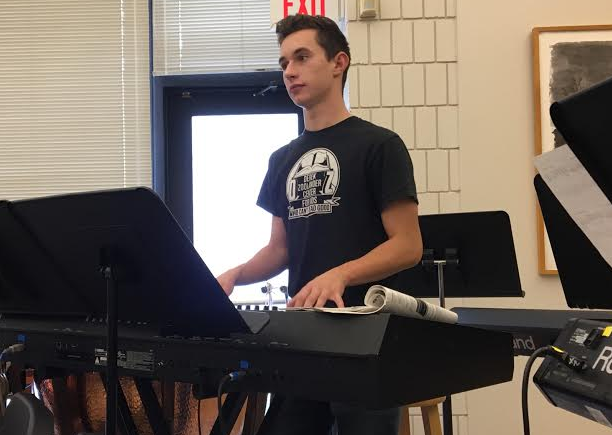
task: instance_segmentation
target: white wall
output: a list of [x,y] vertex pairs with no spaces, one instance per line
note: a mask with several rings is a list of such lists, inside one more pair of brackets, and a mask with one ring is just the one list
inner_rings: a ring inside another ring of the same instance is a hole
[[[511,217],[523,288],[527,296],[523,299],[466,301],[466,305],[526,308],[567,308],[558,278],[540,276],[537,269],[536,200],[532,182],[535,173],[532,162],[534,152],[533,125],[531,28],[539,26],[602,24],[612,23],[612,2],[608,0],[591,0],[579,2],[572,0],[518,0],[504,3],[494,0],[459,0],[457,6],[459,139],[461,147],[461,204],[463,210],[504,209]],[[516,358],[514,382],[467,393],[469,435],[506,435],[522,433],[520,402],[520,380],[526,358]],[[530,406],[532,432],[539,434],[610,434],[610,429],[554,407],[546,402],[531,383]]]

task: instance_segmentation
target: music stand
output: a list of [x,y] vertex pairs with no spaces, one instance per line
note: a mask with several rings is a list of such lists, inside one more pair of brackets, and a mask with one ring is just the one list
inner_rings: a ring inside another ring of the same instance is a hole
[[612,281],[612,269],[594,246],[576,224],[540,176],[539,174],[534,180],[535,187],[554,256],[566,301],[569,307],[576,308],[612,309],[612,293],[603,290],[607,288]]
[[[607,288],[612,280],[612,269],[570,216],[540,176],[534,178],[535,187],[568,307],[612,309],[612,294],[602,290]],[[611,203],[612,201],[612,179],[609,169],[612,165],[612,78],[553,104],[550,109],[551,118],[573,152]]]
[[[66,195],[0,204],[0,216],[18,232],[15,237],[2,230],[2,237],[11,244],[2,247],[4,258],[29,247],[34,255],[27,261],[13,262],[11,266],[18,268],[13,276],[20,277],[40,270],[49,272],[55,278],[39,289],[40,281],[28,286],[44,296],[18,300],[21,306],[13,306],[13,314],[38,315],[42,312],[50,313],[60,304],[66,304],[65,311],[74,315],[85,312],[91,318],[107,318],[107,435],[116,433],[118,377],[117,372],[117,322],[148,325],[161,335],[172,335],[210,337],[226,337],[233,333],[250,333],[248,326],[229,300],[165,205],[152,190],[137,188]],[[52,309],[40,305],[50,299],[57,300]]]
[[[52,259],[44,249],[36,242],[36,238],[23,227],[10,212],[11,203],[7,201],[0,201],[0,315],[25,314],[35,316],[53,316],[61,318],[75,317],[84,318],[91,309],[87,303],[73,287],[71,283],[54,267]],[[50,289],[62,291],[63,298],[58,298]]]
[[524,296],[521,286],[510,221],[507,213],[500,211],[488,211],[429,215],[418,216],[424,248],[423,261],[412,268],[399,273],[396,281],[400,290],[417,297],[438,297],[443,307],[445,297],[520,297]]
[[[419,216],[419,222],[424,248],[422,261],[412,268],[402,272],[397,276],[398,289],[413,296],[424,297],[439,297],[441,307],[445,307],[445,297],[523,297],[509,216],[503,211],[457,213]],[[451,398],[449,395],[443,403],[444,435],[452,435],[452,407]]]

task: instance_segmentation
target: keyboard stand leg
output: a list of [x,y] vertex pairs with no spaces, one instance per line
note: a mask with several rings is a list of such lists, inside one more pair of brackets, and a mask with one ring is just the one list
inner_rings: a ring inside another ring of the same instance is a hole
[[161,380],[161,404],[163,416],[165,421],[167,425],[170,429],[171,434],[174,434],[174,421],[175,399],[176,390],[175,381]]
[[224,431],[225,429],[229,433],[223,433],[219,419],[218,417],[209,435],[228,435],[230,434],[243,407],[247,397],[247,392],[233,392],[227,394],[226,398],[222,406],[223,426]]
[[443,413],[443,425],[444,435],[453,435],[452,416],[452,400],[450,395],[445,398],[447,399],[442,403]]
[[76,381],[76,392],[78,400],[79,414],[81,417],[81,421],[85,433],[93,433],[91,418],[88,411],[85,398],[88,396],[87,374],[79,374],[75,375]]
[[274,396],[270,402],[270,406],[263,419],[263,420],[256,433],[256,435],[267,435],[271,429],[271,426],[278,415],[284,402],[284,398],[278,396]]
[[265,415],[265,409],[268,397],[268,393],[251,392],[248,394],[247,405],[247,409],[246,409],[244,425],[242,435],[256,435]]
[[76,417],[75,413],[79,410],[79,406],[74,394],[70,390],[68,387],[68,382],[66,377],[62,376],[63,377],[55,377],[51,378],[51,382],[53,393],[54,408],[53,410],[56,422],[59,427],[61,433],[71,433],[74,429],[72,425],[73,418]]
[[150,425],[153,430],[155,435],[171,435],[168,425],[164,417],[163,412],[153,388],[150,379],[137,378],[133,378]]
[[[118,414],[117,423],[122,434],[135,435],[139,435],[139,433],[133,419],[122,388],[120,382],[117,380],[117,402]],[[104,373],[99,373],[106,390],[106,377]]]

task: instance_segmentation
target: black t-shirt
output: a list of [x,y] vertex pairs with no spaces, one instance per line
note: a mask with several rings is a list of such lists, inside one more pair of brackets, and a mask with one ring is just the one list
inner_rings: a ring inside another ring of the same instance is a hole
[[[417,199],[412,164],[403,141],[393,132],[356,117],[351,117],[335,125],[318,131],[304,131],[298,138],[271,154],[268,171],[262,185],[257,204],[274,215],[283,219],[287,236],[289,259],[289,293],[292,297],[313,278],[345,262],[359,258],[388,239],[382,223],[381,213],[391,202],[402,199]],[[343,299],[346,305],[362,305],[365,293],[371,284],[346,288]],[[394,276],[377,282],[392,287]]]

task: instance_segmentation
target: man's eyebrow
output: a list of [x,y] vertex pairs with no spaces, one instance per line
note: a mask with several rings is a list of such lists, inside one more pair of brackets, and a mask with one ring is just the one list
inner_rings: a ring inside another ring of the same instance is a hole
[[[311,52],[308,48],[304,47],[300,47],[293,51],[294,52],[290,55],[293,56],[300,54],[304,52],[309,53]],[[278,59],[278,63],[280,64],[287,59],[283,56],[282,56]]]
[[294,55],[300,54],[304,52],[308,53],[312,52],[307,48],[305,47],[300,47],[296,49],[293,54]]

